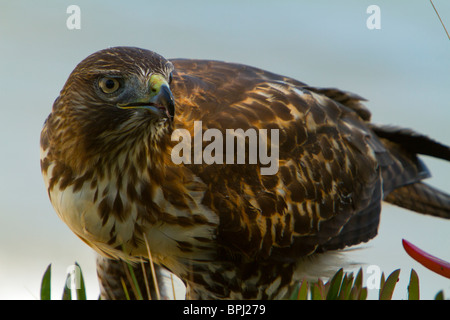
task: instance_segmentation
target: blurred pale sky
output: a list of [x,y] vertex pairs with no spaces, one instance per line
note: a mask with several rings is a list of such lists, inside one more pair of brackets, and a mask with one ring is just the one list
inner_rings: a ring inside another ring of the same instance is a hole
[[[44,188],[39,167],[39,136],[42,125],[66,79],[77,63],[93,52],[110,46],[131,45],[153,50],[169,58],[203,58],[244,63],[296,78],[313,86],[331,86],[354,92],[368,99],[367,106],[372,110],[374,122],[409,127],[450,145],[450,108],[449,104],[450,80],[450,43],[429,1],[366,1],[362,0],[268,1],[122,1],[12,1],[0,0],[0,95],[1,99],[0,136],[0,262],[0,299],[38,299],[41,277],[50,262],[53,266],[53,298],[60,299],[67,268],[76,260],[81,265],[87,282],[88,298],[97,299],[98,292],[93,251],[72,234],[53,211]],[[394,298],[405,299],[410,270],[414,268],[419,274],[422,298],[430,299],[442,288],[450,297],[450,280],[431,273],[407,256],[401,245],[401,239],[405,238],[430,253],[450,262],[450,222],[424,216],[386,205],[384,209],[378,238],[365,245],[366,249],[349,253],[351,258],[369,265],[378,265],[386,274],[401,267],[400,280]],[[450,164],[435,159],[423,158],[435,176],[428,182],[450,193]],[[77,4],[81,10],[81,30],[69,30],[66,26],[67,6]],[[369,30],[366,25],[368,5],[377,4],[381,10],[381,30]],[[450,28],[450,1],[434,0],[444,22]]]

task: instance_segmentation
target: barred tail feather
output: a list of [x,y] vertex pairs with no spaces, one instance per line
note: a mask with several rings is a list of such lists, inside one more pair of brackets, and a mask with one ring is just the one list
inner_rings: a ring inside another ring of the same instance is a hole
[[450,195],[440,191],[433,187],[421,182],[401,187],[388,194],[384,200],[390,203],[401,207],[410,210],[420,213],[447,219],[450,219]]

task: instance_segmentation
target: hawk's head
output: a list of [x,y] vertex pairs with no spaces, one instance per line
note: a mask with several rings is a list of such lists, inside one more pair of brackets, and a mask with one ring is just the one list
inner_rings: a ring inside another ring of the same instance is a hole
[[130,47],[115,47],[99,51],[89,56],[77,65],[69,77],[54,105],[52,114],[48,120],[48,127],[56,141],[60,145],[57,149],[62,151],[67,150],[66,157],[75,157],[81,161],[104,151],[110,151],[103,154],[113,154],[111,147],[120,148],[126,143],[131,143],[145,136],[157,138],[169,129],[174,116],[174,99],[170,89],[173,67],[172,63],[161,56],[151,51]]

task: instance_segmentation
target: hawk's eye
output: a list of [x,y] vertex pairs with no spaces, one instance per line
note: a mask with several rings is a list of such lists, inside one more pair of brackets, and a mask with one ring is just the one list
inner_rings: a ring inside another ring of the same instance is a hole
[[104,93],[109,94],[116,92],[120,87],[120,82],[118,79],[109,77],[104,77],[99,80],[98,84],[100,88]]

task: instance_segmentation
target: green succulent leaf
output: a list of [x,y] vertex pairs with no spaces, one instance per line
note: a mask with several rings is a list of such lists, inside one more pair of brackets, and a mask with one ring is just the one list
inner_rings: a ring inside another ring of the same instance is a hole
[[415,270],[413,269],[411,269],[410,280],[408,287],[408,300],[418,300],[420,299],[419,286],[419,279],[417,274]]
[[43,276],[41,283],[40,299],[43,300],[51,300],[51,264],[49,264]]
[[78,300],[87,300],[85,283],[84,280],[83,274],[81,268],[77,262],[75,262],[75,265],[79,271],[80,280],[79,281],[80,287],[76,289],[77,299]]
[[386,280],[380,287],[380,292],[379,299],[382,300],[391,300],[396,285],[399,279],[400,269],[397,269],[390,274]]
[[333,277],[328,283],[329,283],[329,288],[326,296],[326,300],[335,300],[338,298],[341,287],[343,276],[344,273],[342,267]]

